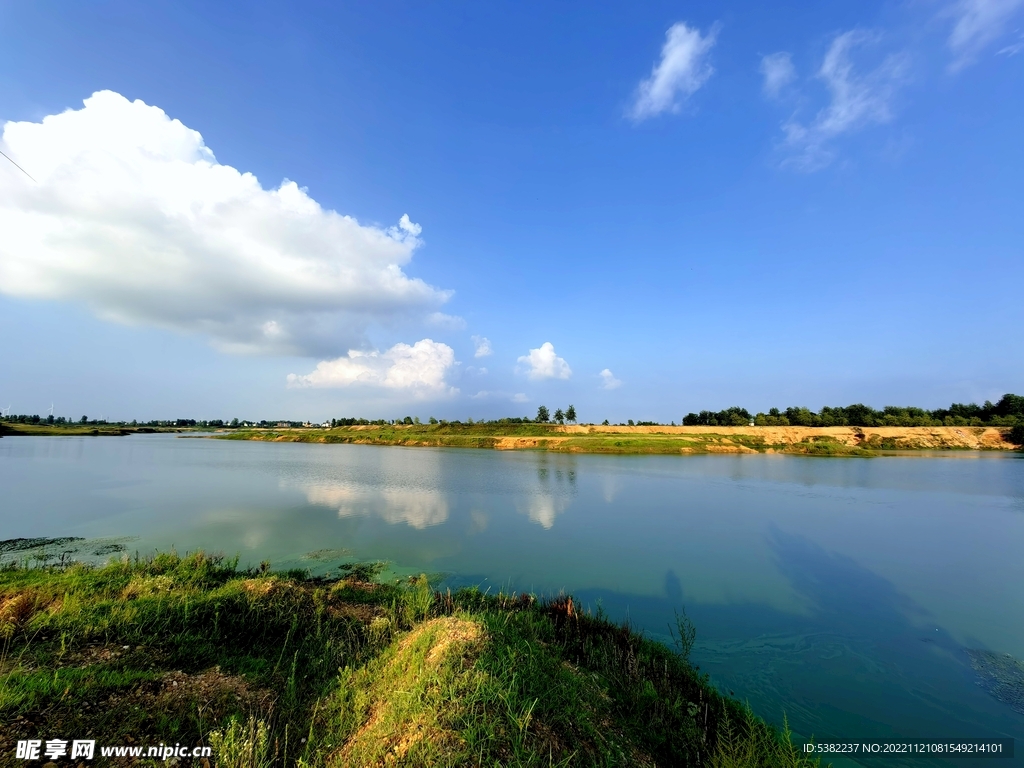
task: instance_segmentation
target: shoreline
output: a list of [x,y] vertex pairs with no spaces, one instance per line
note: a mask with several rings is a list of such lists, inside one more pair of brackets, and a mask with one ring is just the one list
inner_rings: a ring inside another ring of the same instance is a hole
[[757,453],[819,456],[876,457],[895,451],[1014,451],[1017,447],[1006,439],[1010,428],[990,427],[710,427],[555,425],[449,424],[439,425],[373,425],[320,428],[245,429],[212,435],[215,439],[332,444],[354,444],[420,447],[451,447],[502,450],[530,450],[566,453],[688,455]]
[[323,427],[295,427],[219,429],[179,427],[79,426],[0,424],[0,436],[67,436],[94,437],[165,433],[188,437],[271,442],[290,442],[418,447],[439,447],[629,455],[693,455],[753,453],[845,457],[869,457],[930,451],[978,451],[1011,452],[1021,449],[1009,440],[1010,427],[980,426],[905,427],[685,426],[564,425],[531,423],[448,423],[438,424],[399,424]]

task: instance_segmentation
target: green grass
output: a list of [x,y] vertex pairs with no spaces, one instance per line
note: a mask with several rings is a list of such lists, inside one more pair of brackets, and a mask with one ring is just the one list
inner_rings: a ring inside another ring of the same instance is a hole
[[219,767],[434,765],[635,765],[810,766],[787,740],[735,700],[723,696],[686,659],[693,632],[682,622],[680,650],[673,651],[601,616],[580,612],[569,597],[540,602],[531,596],[484,595],[474,590],[436,593],[424,577],[387,584],[373,582],[383,565],[349,565],[346,579],[332,580],[238,568],[236,562],[198,553],[183,557],[168,552],[148,559],[122,560],[100,567],[7,567],[0,571],[0,723],[0,765],[13,754],[16,739],[93,734],[100,744],[211,744]]
[[[805,439],[798,443],[786,446],[780,446],[786,453],[811,456],[838,457],[871,457],[877,455],[872,450],[857,446],[850,446],[830,436],[813,436]],[[873,445],[869,447],[877,447]]]
[[[758,435],[689,433],[684,434],[632,433],[603,432],[600,427],[594,427],[592,433],[565,433],[553,424],[448,424],[433,425],[388,425],[373,427],[341,427],[330,429],[298,429],[280,430],[246,429],[223,435],[217,435],[218,439],[407,446],[423,446],[490,449],[502,447],[501,442],[510,438],[523,440],[517,449],[557,452],[647,455],[672,455],[754,451],[763,452],[772,447],[780,451],[787,451],[789,446],[770,446]],[[792,452],[809,453],[801,448]]]
[[37,424],[28,424],[16,422],[0,422],[0,436],[122,436],[137,433],[170,432],[180,432],[183,428],[165,427],[137,427],[103,424],[105,425],[73,424],[48,424],[44,422]]

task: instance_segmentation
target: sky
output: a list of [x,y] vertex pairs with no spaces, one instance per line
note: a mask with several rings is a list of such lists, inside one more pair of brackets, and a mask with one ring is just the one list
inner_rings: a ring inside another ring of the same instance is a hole
[[200,418],[498,418],[575,405],[581,421],[679,421],[689,410],[850,404],[940,406],[1024,391],[1024,214],[1024,0],[905,0],[901,2],[761,3],[734,0],[715,3],[258,3],[0,2],[0,188],[0,407],[13,412],[114,419]]

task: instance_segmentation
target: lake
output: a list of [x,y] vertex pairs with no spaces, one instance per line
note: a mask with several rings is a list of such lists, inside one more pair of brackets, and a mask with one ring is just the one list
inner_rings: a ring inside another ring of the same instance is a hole
[[759,714],[778,724],[784,712],[796,733],[821,739],[1024,737],[1024,716],[990,694],[972,665],[969,649],[1024,656],[1024,456],[1004,454],[951,453],[868,459],[823,459],[773,455],[655,456],[565,455],[529,452],[222,441],[159,434],[116,438],[17,437],[0,439],[0,538],[45,536],[122,537],[129,551],[204,549],[239,555],[242,566],[268,559],[278,568],[301,567],[324,573],[352,560],[388,560],[397,574],[427,572],[451,584],[552,594],[563,590],[666,641],[675,612],[685,609],[699,631],[692,658],[721,688],[747,700]]

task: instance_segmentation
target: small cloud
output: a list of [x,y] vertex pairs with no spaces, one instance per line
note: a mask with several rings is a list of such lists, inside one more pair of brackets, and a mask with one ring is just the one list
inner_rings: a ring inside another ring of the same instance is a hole
[[622,381],[616,378],[610,370],[606,368],[599,373],[602,380],[602,389],[611,390],[619,388],[622,384]]
[[630,115],[634,121],[639,122],[664,112],[677,113],[685,101],[704,85],[714,71],[707,58],[716,41],[717,25],[704,35],[684,22],[679,22],[668,28],[660,59],[653,67],[650,76],[640,83]]
[[997,51],[997,55],[1001,55],[1012,56],[1024,51],[1024,35],[1022,35],[1018,41]]
[[528,402],[526,395],[521,393],[512,395],[505,391],[495,390],[480,390],[475,395],[471,395],[469,399],[482,400],[508,400],[515,403]]
[[760,66],[760,70],[764,78],[763,91],[769,98],[778,98],[782,90],[794,80],[796,74],[789,52],[777,52],[763,57]]
[[407,214],[403,214],[399,221],[398,226],[389,228],[388,234],[395,239],[401,240],[416,239],[422,232],[422,226],[412,222]]
[[806,171],[818,170],[829,164],[835,156],[829,143],[843,134],[855,131],[872,124],[883,124],[892,120],[892,103],[899,88],[907,77],[907,61],[905,55],[891,55],[885,58],[879,66],[865,74],[855,71],[850,52],[859,47],[875,44],[881,39],[879,35],[856,29],[839,35],[834,39],[827,52],[817,75],[825,84],[830,93],[830,101],[810,123],[803,124],[793,119],[783,125],[786,146],[796,153],[786,162]]
[[444,396],[457,394],[458,390],[447,385],[446,375],[455,363],[453,349],[445,344],[423,339],[412,346],[399,342],[384,353],[350,350],[346,356],[319,363],[314,371],[305,375],[288,374],[287,381],[289,388],[340,388],[358,385],[410,392],[417,398]]
[[464,319],[460,317],[446,314],[441,312],[433,312],[426,317],[427,323],[431,325],[442,329],[455,331],[462,330],[466,327],[466,323]]
[[470,337],[475,346],[475,350],[474,357],[479,358],[493,354],[491,343],[488,338],[483,336],[474,335]]
[[[945,15],[955,17],[955,22],[947,42],[954,58],[949,67],[950,71],[957,71],[972,63],[983,49],[1003,34],[1007,24],[1016,12],[1024,6],[1024,0],[958,0],[947,7]],[[1006,51],[1011,55],[1021,50],[1023,46],[1019,44],[1002,49],[999,53]]]
[[567,379],[571,377],[571,369],[565,360],[557,355],[553,346],[550,342],[546,342],[536,349],[531,349],[527,355],[519,357],[517,362],[528,366],[525,372],[531,380],[553,379]]

